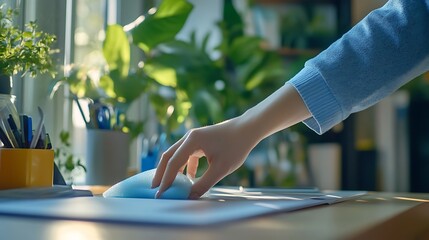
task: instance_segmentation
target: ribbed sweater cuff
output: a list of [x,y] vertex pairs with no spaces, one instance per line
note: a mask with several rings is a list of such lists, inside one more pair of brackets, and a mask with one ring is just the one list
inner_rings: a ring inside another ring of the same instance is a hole
[[306,125],[317,133],[322,134],[343,120],[343,116],[340,104],[338,102],[335,98],[326,82],[316,69],[307,66],[291,79],[287,82],[295,87],[295,88],[301,96],[309,111],[312,115],[312,117],[303,121]]

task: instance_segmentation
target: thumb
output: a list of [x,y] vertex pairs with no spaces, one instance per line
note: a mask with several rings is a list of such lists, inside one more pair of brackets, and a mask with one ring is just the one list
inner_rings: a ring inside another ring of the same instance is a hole
[[197,182],[194,183],[191,189],[191,191],[188,198],[191,199],[198,199],[223,178],[223,174],[220,174],[211,167],[209,167],[205,173],[199,178]]

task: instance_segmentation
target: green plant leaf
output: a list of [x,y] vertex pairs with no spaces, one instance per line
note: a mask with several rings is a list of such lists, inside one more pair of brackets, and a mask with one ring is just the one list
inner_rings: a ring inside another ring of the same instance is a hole
[[191,4],[184,0],[163,0],[155,14],[146,16],[144,20],[131,29],[131,33],[133,38],[133,43],[147,53],[154,47],[163,42],[173,40],[178,32],[182,29],[193,7]]
[[18,28],[14,22],[18,13],[18,11],[6,8],[5,9],[3,4],[0,8],[0,72],[5,75],[12,76],[18,73],[22,73],[22,76],[28,74],[33,77],[40,73],[50,73],[52,77],[56,74],[52,60],[51,54],[55,52],[51,48],[56,39],[55,36],[38,30],[36,22],[32,22],[26,23],[24,29]]
[[209,31],[204,37],[201,45],[201,51],[205,51],[204,52],[208,50],[207,47],[208,43],[210,39],[211,34],[210,33]]
[[65,169],[66,167],[67,171],[71,171],[70,172],[74,170],[75,168],[75,164],[73,158],[74,158],[73,155],[69,155],[66,159],[65,164]]
[[162,63],[155,61],[151,61],[151,62],[146,64],[144,69],[146,74],[152,78],[157,82],[162,85],[171,87],[175,87],[177,86],[177,82],[176,69],[172,67],[164,65]]
[[153,14],[154,18],[163,18],[190,12],[192,10],[193,6],[188,1],[184,0],[163,0],[159,6],[158,9],[154,15]]
[[115,98],[116,96],[115,88],[115,84],[111,77],[108,75],[104,75],[100,77],[99,87],[100,86],[105,91],[106,95],[112,98]]
[[132,139],[138,137],[139,134],[144,131],[145,122],[143,121],[137,121],[135,122],[126,120],[124,123],[124,127],[128,129],[128,134],[129,132],[130,136]]
[[146,62],[144,69],[146,73],[162,85],[172,87],[186,88],[190,91],[194,88],[201,86],[206,87],[209,82],[215,78],[219,79],[219,70],[206,52],[202,51],[198,46],[185,42],[176,40],[160,45],[157,49],[157,54],[152,58]]
[[128,75],[129,68],[130,62],[130,47],[128,39],[124,31],[122,26],[118,25],[108,25],[106,32],[106,37],[103,43],[103,53],[108,65],[110,70],[118,70],[122,78]]
[[254,72],[254,74],[245,81],[245,89],[249,91],[255,89],[259,87],[263,84],[267,84],[272,80],[276,82],[282,81],[286,81],[285,80],[286,71],[280,66],[274,62],[271,62],[267,60],[263,61],[259,67],[258,65],[258,70]]
[[148,86],[148,81],[151,81],[150,80],[147,76],[138,74],[131,74],[123,81],[122,81],[120,86],[117,86],[118,92],[117,90],[118,97],[121,97],[127,100],[125,101],[130,104],[135,100],[141,96],[146,90]]
[[80,158],[79,160],[78,158],[77,162],[77,166],[81,167],[84,171],[85,172],[87,172],[87,170],[85,166],[83,164]]
[[229,51],[229,55],[232,61],[236,64],[240,64],[244,62],[250,58],[258,51],[261,51],[261,44],[262,40],[258,37],[245,36],[241,36],[234,39],[230,47]]
[[102,78],[103,82],[102,86],[108,88],[104,90],[113,91],[116,99],[119,102],[123,102],[129,104],[140,96],[144,92],[147,87],[148,78],[144,75],[140,74],[135,74],[137,73],[127,75],[125,78],[121,78],[119,71],[115,70],[110,72],[108,78]]
[[[179,124],[183,123],[188,116],[189,115],[189,111],[192,106],[192,104],[189,99],[188,94],[184,91],[180,90],[176,90],[176,100],[174,106],[174,110],[171,116],[166,115],[168,119],[167,122],[170,126],[170,129],[175,129],[180,126],[179,125]],[[174,125],[175,122],[177,125]]]
[[238,83],[242,86],[251,79],[253,75],[257,73],[257,72],[264,63],[264,55],[266,55],[262,52],[258,51],[259,52],[254,52],[245,62],[239,65],[235,65],[236,69],[236,75],[235,76]]
[[191,104],[186,94],[179,90],[175,90],[176,96],[172,97],[172,96],[169,97],[162,94],[158,91],[150,95],[150,100],[157,116],[158,120],[164,127],[164,131],[168,134],[172,131],[178,128],[185,120],[189,114],[189,109],[191,108]]
[[222,109],[220,104],[218,100],[209,92],[204,90],[200,90],[195,96],[192,102],[193,112],[197,118],[198,122],[203,125],[209,124],[213,124],[222,120],[223,116]]
[[220,26],[228,29],[228,33],[225,37],[224,35],[226,41],[230,43],[231,42],[237,37],[245,35],[243,30],[244,26],[242,19],[240,15],[237,11],[234,5],[233,0],[224,0],[223,17],[223,26]]
[[59,135],[61,143],[67,146],[69,145],[69,143],[70,133],[66,131],[61,131],[60,133],[60,137]]
[[157,116],[157,117],[161,124],[166,125],[167,122],[166,121],[167,119],[165,117],[169,106],[174,105],[174,99],[170,99],[166,98],[157,92],[154,93],[150,95],[150,100]]

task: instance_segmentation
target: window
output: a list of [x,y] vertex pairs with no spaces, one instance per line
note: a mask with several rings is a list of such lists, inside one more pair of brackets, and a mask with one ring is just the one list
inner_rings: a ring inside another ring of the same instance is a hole
[[[55,61],[58,67],[59,71],[63,71],[61,66],[77,63],[91,64],[101,61],[102,56],[100,52],[104,35],[104,30],[107,23],[117,23],[124,25],[134,20],[153,5],[155,1],[128,0],[124,1],[118,0],[65,0],[61,1],[53,0],[0,0],[0,4],[5,4],[20,11],[17,21],[20,24],[36,19],[41,31],[57,35],[57,40],[55,48],[59,49],[59,53],[55,54]],[[48,95],[48,91],[51,80],[48,76],[41,76],[34,79],[28,77],[24,79],[14,78],[14,93],[17,97],[16,105],[19,112],[33,116],[34,121],[38,122],[37,106],[42,106],[45,114],[45,126],[54,144],[59,142],[59,133],[63,130],[73,133],[73,148],[76,156],[84,156],[85,144],[82,144],[85,137],[85,125],[79,112],[65,90],[59,90],[52,100]],[[130,157],[136,157],[136,153]]]
[[[91,1],[81,0],[77,0],[74,7],[75,11],[73,38],[72,52],[73,58],[72,63],[81,64],[88,66],[102,66],[104,59],[101,50],[105,32],[104,31],[106,25],[116,23],[125,25],[134,20],[152,6],[151,1],[147,1],[129,0],[125,1],[115,0],[95,0]],[[75,153],[84,157],[86,149],[86,144],[82,144],[85,140],[86,131],[84,121],[76,104],[72,105],[72,114],[73,144]],[[140,153],[139,143],[135,143],[131,146],[130,159],[139,159]],[[130,168],[136,168],[137,161],[130,161]],[[137,106],[135,113],[137,115],[141,114],[141,107]]]

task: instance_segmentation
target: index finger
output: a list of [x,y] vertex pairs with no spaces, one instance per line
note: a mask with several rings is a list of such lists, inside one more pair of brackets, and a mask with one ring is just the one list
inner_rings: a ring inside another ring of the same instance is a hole
[[166,163],[165,169],[158,192],[155,197],[157,198],[172,184],[176,177],[180,168],[186,163],[188,159],[196,150],[192,140],[188,136],[183,142],[177,149],[169,160],[170,161],[165,161]]
[[157,167],[154,177],[152,181],[152,186],[150,187],[154,188],[159,186],[164,175],[165,170],[168,163],[170,159],[179,147],[183,142],[186,136],[186,135],[183,137],[162,154],[161,158]]

